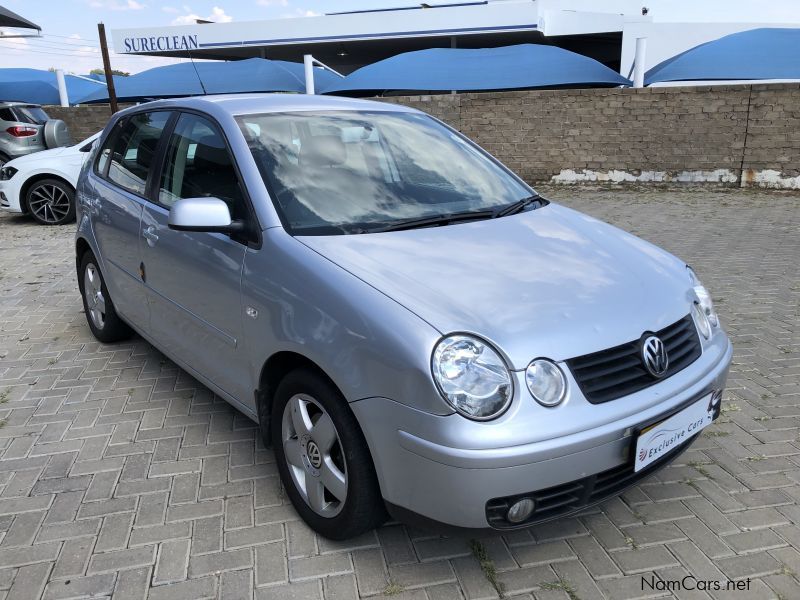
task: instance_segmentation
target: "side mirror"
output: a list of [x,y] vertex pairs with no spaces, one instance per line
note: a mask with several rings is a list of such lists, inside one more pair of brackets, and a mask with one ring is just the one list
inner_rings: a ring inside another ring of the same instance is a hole
[[226,203],[218,198],[208,197],[197,197],[195,198],[186,198],[177,200],[170,210],[168,224],[170,229],[181,231],[231,233],[244,232],[244,224],[239,221],[233,221]]

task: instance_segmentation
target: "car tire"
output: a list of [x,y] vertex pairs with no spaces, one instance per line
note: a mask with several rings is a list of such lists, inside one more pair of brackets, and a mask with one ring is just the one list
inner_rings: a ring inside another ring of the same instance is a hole
[[271,437],[279,473],[285,490],[296,510],[308,525],[322,536],[334,540],[349,539],[381,525],[387,517],[371,456],[359,424],[342,395],[331,382],[313,370],[302,367],[287,374],[277,387],[274,398],[271,422]]
[[79,287],[88,324],[95,338],[100,342],[109,343],[120,341],[129,338],[132,334],[132,330],[117,314],[96,259],[92,252],[88,251],[83,255],[79,271]]
[[76,213],[74,189],[64,181],[56,179],[43,179],[35,182],[27,189],[25,200],[30,215],[39,223],[45,225],[62,225],[75,221]]

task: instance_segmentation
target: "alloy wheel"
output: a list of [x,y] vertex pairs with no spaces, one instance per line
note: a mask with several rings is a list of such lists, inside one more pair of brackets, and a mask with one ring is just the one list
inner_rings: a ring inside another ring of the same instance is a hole
[[59,223],[67,216],[70,211],[70,199],[66,191],[57,185],[51,184],[44,184],[35,187],[31,190],[28,203],[30,209],[41,221],[52,224]]
[[102,289],[102,284],[100,274],[94,264],[89,263],[86,267],[84,274],[84,293],[87,309],[94,325],[99,329],[102,330],[105,324],[106,304]]
[[294,484],[300,494],[313,511],[321,516],[329,518],[336,516],[344,506],[347,495],[348,479],[342,444],[331,417],[325,409],[308,394],[295,394],[285,405],[282,418],[282,441],[285,459]]

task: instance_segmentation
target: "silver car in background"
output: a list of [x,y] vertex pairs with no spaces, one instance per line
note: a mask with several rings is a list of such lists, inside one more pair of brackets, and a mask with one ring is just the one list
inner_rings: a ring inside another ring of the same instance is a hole
[[0,101],[0,167],[14,158],[49,149],[64,146],[72,143],[67,126],[64,121],[50,118],[40,105],[23,102]]
[[374,102],[299,95],[236,95],[160,101],[122,111],[111,120],[79,179],[76,263],[88,324],[99,341],[112,342],[137,332],[192,375],[259,424],[265,444],[274,446],[278,469],[289,498],[306,522],[325,537],[346,539],[378,525],[390,514],[404,521],[465,529],[511,530],[575,512],[613,496],[668,463],[718,416],[732,351],[707,291],[686,263],[648,243],[600,221],[548,201],[465,137],[418,110]]

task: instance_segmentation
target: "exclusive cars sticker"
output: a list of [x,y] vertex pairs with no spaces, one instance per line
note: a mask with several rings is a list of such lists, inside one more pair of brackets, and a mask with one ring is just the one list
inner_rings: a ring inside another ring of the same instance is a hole
[[710,395],[707,395],[680,412],[644,431],[637,439],[636,454],[634,469],[635,473],[644,468],[671,450],[684,443],[707,426],[713,422],[713,411],[709,411],[709,403]]

